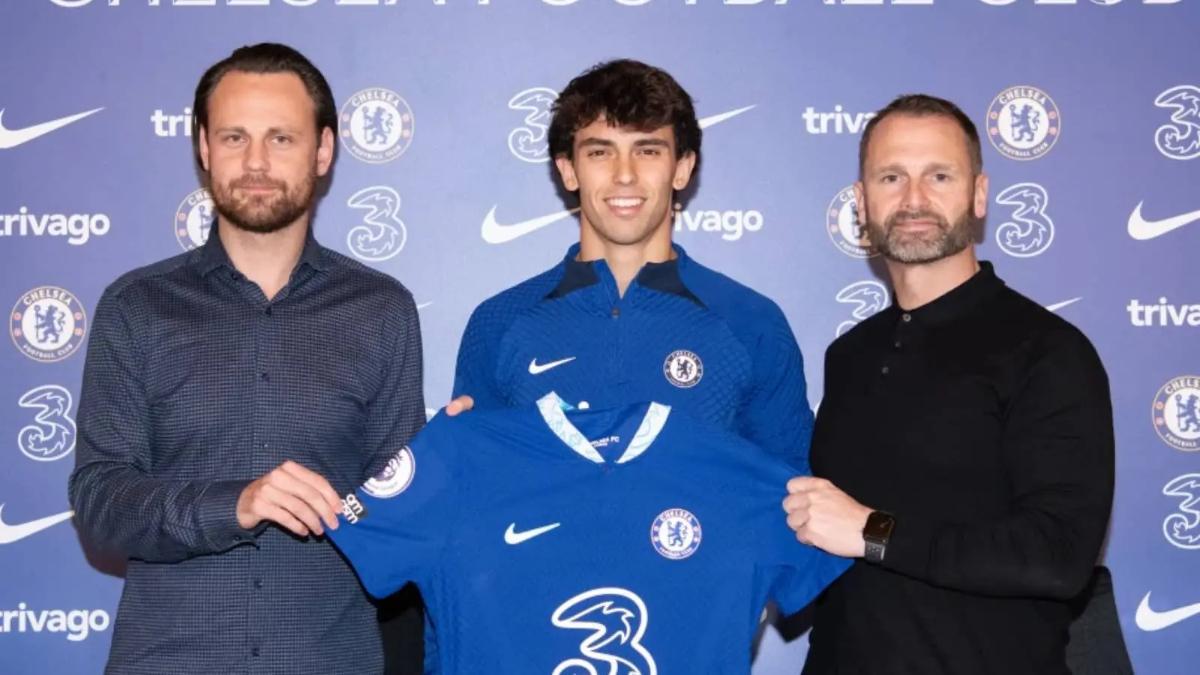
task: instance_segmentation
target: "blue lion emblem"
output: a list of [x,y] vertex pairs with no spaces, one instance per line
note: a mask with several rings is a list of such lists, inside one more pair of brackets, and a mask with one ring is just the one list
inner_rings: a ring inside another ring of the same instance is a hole
[[394,122],[393,116],[385,106],[379,105],[364,109],[363,120],[363,128],[366,144],[386,144],[391,133]]
[[348,199],[347,203],[351,208],[367,210],[367,214],[363,218],[363,223],[351,229],[347,238],[347,246],[354,255],[367,261],[383,261],[395,255],[404,247],[407,236],[407,228],[398,215],[401,201],[399,194],[394,189],[384,186],[372,186],[358,191]]
[[38,342],[55,344],[60,341],[65,327],[65,315],[55,304],[47,303],[41,306],[35,305],[35,324]]
[[1010,128],[1014,142],[1035,142],[1036,134],[1040,126],[1041,113],[1035,110],[1032,105],[1026,103],[1019,108],[1014,104],[1010,104],[1009,108],[1010,116]]
[[18,434],[19,447],[26,456],[37,461],[51,461],[59,459],[71,453],[75,447],[76,431],[76,422],[70,415],[72,400],[70,393],[63,387],[56,385],[44,385],[26,392],[18,401],[19,406],[38,410],[33,423],[22,428]]
[[613,587],[592,589],[575,596],[562,603],[552,614],[551,621],[555,627],[569,630],[590,631],[579,645],[580,655],[563,660],[553,671],[554,675],[657,675],[657,667],[653,656],[641,643],[647,628],[649,618],[647,608],[639,596],[625,589]]
[[1174,398],[1176,409],[1178,425],[1181,433],[1192,431],[1200,432],[1200,395],[1192,394],[1185,399],[1182,394],[1177,393]]
[[1155,141],[1160,152],[1173,159],[1185,160],[1200,157],[1200,88],[1192,85],[1181,85],[1166,90],[1155,99],[1155,106],[1175,110],[1171,115],[1171,124],[1162,125],[1156,130]]
[[1054,224],[1045,211],[1048,201],[1048,195],[1044,187],[1035,183],[1019,183],[1003,190],[996,198],[995,203],[1015,208],[1009,220],[997,227],[995,240],[1004,252],[1016,257],[1030,257],[1043,253],[1050,245],[1054,236]]

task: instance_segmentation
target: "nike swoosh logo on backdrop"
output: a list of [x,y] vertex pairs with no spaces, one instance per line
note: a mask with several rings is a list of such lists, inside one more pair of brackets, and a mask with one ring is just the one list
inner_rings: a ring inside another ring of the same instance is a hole
[[536,357],[531,361],[528,368],[528,372],[533,375],[537,375],[561,365],[568,363],[576,359],[577,358],[574,356],[543,364],[538,364]]
[[1133,239],[1142,241],[1156,238],[1174,230],[1190,224],[1200,219],[1200,210],[1194,211],[1169,218],[1153,221],[1146,220],[1142,215],[1143,202],[1139,202],[1134,211],[1130,216],[1128,222],[1128,233]]
[[494,205],[486,216],[481,229],[481,235],[484,241],[490,244],[499,244],[506,243],[545,227],[578,212],[578,208],[570,209],[512,224],[500,224],[495,219],[495,212],[498,207]]
[[1072,299],[1067,300],[1057,303],[1045,306],[1045,309],[1051,312],[1055,312],[1077,302],[1083,298],[1081,297],[1077,297]]
[[15,130],[7,129],[3,123],[3,116],[4,110],[0,110],[0,149],[8,149],[16,147],[82,119],[102,110],[102,107],[91,110]]
[[[512,224],[503,224],[496,221],[495,213],[498,206],[493,206],[486,216],[481,228],[481,236],[486,243],[493,244],[501,244],[509,242],[543,228],[578,212],[578,208],[558,212]],[[751,105],[699,119],[698,123],[701,129],[713,126],[753,109],[756,105]]]
[[[71,518],[74,512],[68,511],[62,513],[15,525],[7,524],[0,516],[0,545],[14,543]],[[0,504],[0,514],[2,514],[4,504]]]
[[1196,603],[1163,612],[1159,612],[1150,608],[1149,603],[1150,593],[1148,592],[1143,598],[1137,609],[1135,617],[1138,627],[1144,631],[1155,631],[1163,629],[1200,614],[1200,603]]
[[699,128],[704,129],[710,127],[737,116],[754,108],[756,105],[750,105],[723,113],[718,114],[705,117],[698,120]]
[[504,539],[507,544],[512,545],[517,545],[555,529],[559,527],[561,523],[556,522],[548,525],[520,532],[515,531],[515,523],[510,523],[504,534]]

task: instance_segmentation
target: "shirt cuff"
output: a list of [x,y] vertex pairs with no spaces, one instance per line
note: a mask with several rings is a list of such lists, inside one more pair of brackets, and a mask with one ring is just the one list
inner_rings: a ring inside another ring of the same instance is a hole
[[215,481],[208,487],[198,505],[197,514],[198,525],[214,551],[222,551],[243,543],[253,542],[255,538],[266,526],[266,520],[251,530],[244,529],[237,522],[237,503],[242,491],[253,481],[249,480]]
[[935,526],[931,523],[915,519],[903,519],[899,516],[895,516],[895,523],[893,531],[889,539],[881,566],[888,569],[919,579],[929,579],[928,568],[931,557],[930,547],[934,538]]

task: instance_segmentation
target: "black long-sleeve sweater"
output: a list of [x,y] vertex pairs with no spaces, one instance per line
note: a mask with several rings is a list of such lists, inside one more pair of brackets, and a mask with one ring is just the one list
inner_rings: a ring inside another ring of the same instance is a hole
[[830,345],[825,358],[825,392],[816,423],[812,452],[814,474],[828,479],[866,506],[895,514],[896,525],[882,565],[859,561],[827,591],[818,606],[805,675],[860,673],[1066,675],[1065,650],[1070,613],[1066,601],[1085,587],[1097,558],[1110,514],[1114,475],[1114,446],[1110,397],[1105,369],[1087,338],[1069,323],[1004,285],[987,262],[963,285],[912,312],[893,306],[862,323]]

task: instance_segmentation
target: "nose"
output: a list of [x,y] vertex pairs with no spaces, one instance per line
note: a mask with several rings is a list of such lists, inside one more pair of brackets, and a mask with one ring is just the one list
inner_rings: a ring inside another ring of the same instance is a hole
[[903,202],[901,206],[906,210],[911,211],[920,211],[925,210],[928,205],[928,199],[922,181],[918,180],[909,180],[903,196]]
[[252,142],[247,144],[247,148],[244,158],[244,165],[246,170],[250,172],[267,172],[270,168],[267,144],[267,140],[260,142]]
[[622,185],[627,185],[635,183],[637,177],[635,165],[632,155],[618,153],[615,170],[614,179],[615,182]]

